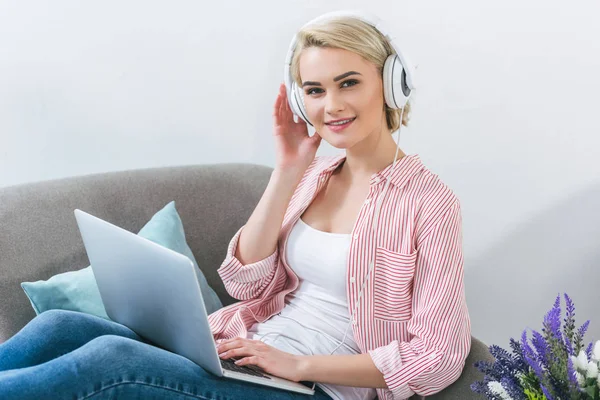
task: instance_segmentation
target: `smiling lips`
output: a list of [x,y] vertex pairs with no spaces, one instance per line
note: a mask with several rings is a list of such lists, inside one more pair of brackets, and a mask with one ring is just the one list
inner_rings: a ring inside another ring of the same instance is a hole
[[345,123],[353,121],[356,117],[352,117],[354,118],[340,119],[334,121],[328,122],[324,123],[327,125],[335,126],[344,125]]
[[342,131],[351,125],[356,118],[356,117],[353,118],[339,121],[339,123],[326,123],[326,126],[327,124],[329,130],[333,132],[338,133]]

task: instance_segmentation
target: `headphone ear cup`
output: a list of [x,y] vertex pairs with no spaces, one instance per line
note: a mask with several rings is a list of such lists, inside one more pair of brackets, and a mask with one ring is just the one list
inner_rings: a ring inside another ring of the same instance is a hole
[[307,114],[304,103],[304,98],[302,90],[296,84],[296,82],[292,82],[291,97],[292,108],[294,112],[297,116],[303,120],[308,124],[312,126],[312,124],[308,120]]
[[411,92],[406,83],[406,73],[397,54],[391,54],[386,60],[383,71],[383,84],[385,101],[388,106],[393,109],[401,109],[407,102]]

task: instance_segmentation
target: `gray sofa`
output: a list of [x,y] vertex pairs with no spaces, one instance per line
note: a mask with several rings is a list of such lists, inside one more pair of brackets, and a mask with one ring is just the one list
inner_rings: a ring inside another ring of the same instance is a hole
[[[36,315],[19,284],[24,281],[45,280],[56,274],[85,267],[90,265],[72,211],[78,208],[137,233],[156,212],[173,199],[184,225],[187,240],[208,281],[226,306],[236,301],[227,294],[216,270],[224,259],[227,244],[233,235],[248,219],[267,185],[272,169],[262,165],[232,163],[144,169],[88,175],[0,188],[0,343],[4,342]],[[472,349],[462,376],[452,385],[428,399],[464,400],[483,398],[471,392],[469,384],[484,377],[472,364],[477,360],[492,360],[486,345],[473,337]]]

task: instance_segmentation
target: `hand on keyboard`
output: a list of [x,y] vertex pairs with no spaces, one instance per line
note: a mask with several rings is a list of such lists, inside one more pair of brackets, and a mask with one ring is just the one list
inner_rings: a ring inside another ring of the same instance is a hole
[[252,365],[260,367],[262,371],[272,375],[297,382],[303,380],[302,371],[304,358],[279,350],[258,340],[254,340],[238,337],[220,342],[217,347],[217,351],[221,359],[229,359],[234,358],[239,360],[238,366]]

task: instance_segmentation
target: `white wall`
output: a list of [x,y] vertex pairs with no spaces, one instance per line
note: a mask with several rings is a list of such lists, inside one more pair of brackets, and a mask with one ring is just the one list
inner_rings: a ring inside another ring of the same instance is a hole
[[[592,318],[588,340],[600,339],[599,291],[600,275],[600,125],[597,119],[600,102],[600,24],[596,23],[600,10],[598,1],[512,0],[485,2],[473,0],[371,2],[368,10],[384,17],[403,39],[404,48],[418,68],[418,84],[410,127],[401,132],[401,148],[410,155],[415,153],[459,195],[463,209],[466,288],[475,336],[508,348],[508,337],[518,337],[525,327],[540,329],[543,317],[558,293],[569,292],[576,304],[578,325]],[[284,58],[294,30],[317,15],[334,9],[364,7],[364,1],[266,1],[256,2],[194,2],[102,1],[0,2],[0,186],[100,172],[149,167],[241,161],[273,165],[275,157],[271,135],[272,107],[282,75]],[[338,150],[323,142],[319,154],[338,154]]]

